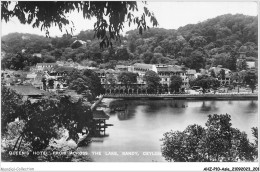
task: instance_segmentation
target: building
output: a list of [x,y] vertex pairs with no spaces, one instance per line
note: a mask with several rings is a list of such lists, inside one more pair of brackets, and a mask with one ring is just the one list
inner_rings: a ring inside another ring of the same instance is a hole
[[80,40],[75,40],[71,45],[73,48],[73,45],[79,45],[85,47],[86,47],[86,44],[87,42]]
[[27,100],[29,98],[34,99],[38,99],[42,98],[49,95],[48,94],[47,92],[36,88],[32,86],[18,85],[20,86],[16,85],[18,86],[13,86],[7,87],[13,90],[19,94],[23,96],[23,100]]
[[33,72],[34,73],[31,73],[27,74],[26,78],[27,80],[31,80],[32,81],[36,79],[37,75],[37,74]]
[[[231,78],[232,74],[231,70],[226,68],[222,68],[222,66],[220,65],[216,67],[212,67],[208,70],[210,71],[214,71],[214,72],[220,83],[220,85],[230,85],[231,81]],[[223,70],[225,71],[225,76],[223,79],[222,76],[220,75],[220,71]]]
[[128,71],[128,66],[122,65],[116,65],[115,68],[115,70],[124,71]]
[[[183,67],[177,65],[155,64],[150,64],[136,63],[132,66],[117,65],[115,70],[110,69],[108,70],[100,69],[102,70],[95,70],[95,71],[98,75],[101,81],[101,83],[105,88],[107,93],[145,93],[147,92],[146,87],[147,87],[143,77],[147,71],[153,71],[158,74],[158,75],[161,79],[160,82],[163,86],[164,91],[165,90],[169,90],[171,76],[176,75],[181,77],[182,79],[183,85],[182,83],[182,88],[188,88],[189,86],[189,77],[195,77],[196,70],[189,70],[187,76],[185,70],[183,70]],[[137,83],[133,83],[127,90],[117,79],[118,75],[122,72],[124,72],[125,71],[132,72],[138,74],[137,79]],[[109,75],[113,75],[115,77],[116,81],[116,85],[112,88],[110,84],[107,80],[109,76]]]
[[161,84],[169,87],[170,83],[170,80],[171,76],[176,75],[181,77],[183,82],[182,87],[187,88],[189,85],[189,78],[187,76],[185,71],[181,69],[183,68],[182,67],[177,65],[173,65],[157,64],[156,67],[158,72],[157,72],[159,76],[161,79]]
[[98,75],[98,76],[100,79],[101,85],[105,85],[107,80],[107,73],[105,69],[102,69],[98,70],[94,70]]
[[256,66],[256,62],[254,61],[246,61],[247,69],[255,68]]
[[36,66],[36,70],[39,71],[50,71],[55,67],[58,65],[55,63],[37,63]]
[[192,69],[188,69],[187,71],[186,69],[186,76],[187,76],[189,80],[193,80],[196,79],[196,75],[194,74],[196,74],[196,70]]
[[42,58],[42,54],[40,53],[35,53],[31,55],[37,57],[39,58]]
[[136,63],[131,67],[133,68],[129,68],[127,69],[134,73],[137,73],[138,74],[137,79],[137,84],[143,85],[147,84],[146,83],[143,78],[146,72],[149,71],[153,71],[157,73],[157,70],[156,65],[150,64]]
[[133,71],[134,73],[138,73],[140,77],[141,76],[144,76],[147,71],[153,71],[157,73],[157,70],[156,65],[151,64],[135,63],[133,66]]
[[43,90],[43,82],[40,80],[35,80],[31,82],[32,86],[38,89]]
[[218,80],[220,83],[220,85],[230,85],[231,81],[231,79],[232,73],[228,73],[230,72],[226,73],[225,71],[225,78],[223,78],[219,77]]

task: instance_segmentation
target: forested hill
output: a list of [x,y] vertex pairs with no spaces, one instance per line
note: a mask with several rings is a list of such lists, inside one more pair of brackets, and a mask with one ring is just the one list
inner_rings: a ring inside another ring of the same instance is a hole
[[[90,30],[80,32],[76,38],[87,42],[86,47],[78,45],[72,44],[75,39],[70,36],[66,35],[59,37],[49,39],[39,36],[27,34],[21,34],[15,33],[2,37],[2,49],[6,54],[4,59],[1,60],[6,64],[7,59],[17,59],[16,54],[24,49],[26,50],[25,56],[29,56],[34,53],[42,53],[42,58],[36,60],[46,62],[53,62],[57,60],[72,60],[83,65],[96,66],[103,68],[108,68],[112,67],[116,64],[131,64],[136,62],[174,64],[183,64],[187,67],[194,69],[206,68],[212,66],[221,65],[232,70],[236,69],[235,63],[239,50],[242,45],[248,60],[257,60],[257,46],[258,28],[257,17],[247,16],[240,14],[233,15],[227,14],[195,24],[191,24],[181,27],[176,30],[159,28],[154,28],[144,31],[142,35],[138,35],[138,30],[132,30],[127,32],[126,36],[122,38],[121,42],[114,42],[113,48],[105,49],[100,49],[99,45],[99,41],[93,38],[94,32]],[[13,67],[9,65],[4,67]]]
[[194,35],[198,35],[203,36],[205,37],[208,43],[213,42],[217,44],[226,44],[231,43],[231,44],[237,41],[239,41],[243,44],[247,42],[252,42],[256,44],[257,44],[257,32],[258,28],[257,17],[250,16],[246,16],[241,14],[234,15],[229,14],[225,15],[219,16],[218,17],[211,19],[209,19],[203,22],[196,24],[190,24],[185,26],[178,29],[178,32],[188,39]]

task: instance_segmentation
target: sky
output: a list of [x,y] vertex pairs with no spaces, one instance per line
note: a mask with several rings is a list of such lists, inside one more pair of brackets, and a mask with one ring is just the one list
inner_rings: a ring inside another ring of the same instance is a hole
[[[168,29],[177,29],[182,26],[189,24],[195,24],[220,15],[227,14],[241,14],[253,16],[257,16],[258,12],[257,8],[258,6],[257,2],[243,1],[238,2],[232,1],[231,2],[223,1],[208,2],[204,1],[199,2],[171,1],[148,1],[148,7],[155,15],[159,23],[158,27]],[[28,33],[41,35],[45,36],[45,31],[42,31],[38,28],[32,28],[32,26],[20,24],[16,18],[13,18],[7,23],[4,21],[1,22],[1,36],[14,32]],[[76,12],[69,15],[68,18],[74,22],[76,30],[75,29],[74,35],[78,34],[81,30],[93,29],[95,20],[96,19],[88,20],[83,19],[82,15]],[[65,31],[61,32],[57,27],[50,28],[50,36],[60,36],[66,33]],[[136,26],[131,26],[130,29],[126,23],[123,32],[123,34],[132,29],[136,29]],[[138,2],[139,10],[141,6],[141,2]]]

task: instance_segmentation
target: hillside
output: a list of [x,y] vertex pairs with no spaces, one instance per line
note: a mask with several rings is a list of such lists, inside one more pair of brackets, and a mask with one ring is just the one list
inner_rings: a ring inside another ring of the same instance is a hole
[[[235,65],[239,50],[241,46],[245,46],[244,50],[248,59],[252,60],[256,60],[258,51],[257,46],[258,29],[257,17],[247,16],[240,14],[233,15],[227,14],[195,24],[191,24],[181,27],[176,30],[159,28],[152,28],[139,35],[137,30],[128,31],[126,36],[121,38],[121,42],[114,42],[113,48],[104,49],[100,49],[99,40],[94,38],[94,32],[91,30],[82,31],[75,37],[68,35],[63,35],[62,37],[48,38],[36,35],[16,33],[13,33],[2,37],[2,49],[6,54],[2,61],[2,67],[21,69],[39,62],[54,62],[57,60],[65,61],[70,60],[89,66],[98,66],[101,68],[113,68],[115,64],[130,64],[138,62],[149,63],[182,64],[189,68],[197,70],[211,66],[221,65],[232,70],[236,70]],[[76,39],[81,40],[86,42],[85,47],[80,44],[72,44]],[[41,53],[43,57],[35,59],[31,56],[35,53]],[[17,67],[17,61],[24,64]]]

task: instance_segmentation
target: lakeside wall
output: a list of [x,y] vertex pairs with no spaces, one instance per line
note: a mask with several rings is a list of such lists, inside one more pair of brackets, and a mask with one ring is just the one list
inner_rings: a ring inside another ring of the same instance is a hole
[[109,98],[128,99],[184,99],[203,100],[207,99],[210,100],[215,100],[213,99],[222,100],[258,100],[258,95],[257,93],[243,94],[237,93],[239,94],[228,94],[223,93],[219,94],[106,94],[102,97],[105,98]]

